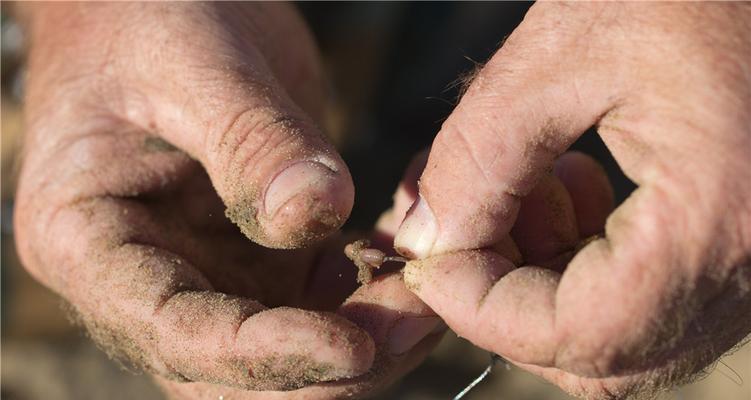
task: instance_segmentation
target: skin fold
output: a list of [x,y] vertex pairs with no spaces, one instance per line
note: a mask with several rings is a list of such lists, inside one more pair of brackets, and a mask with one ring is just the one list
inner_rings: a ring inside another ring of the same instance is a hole
[[[406,284],[459,334],[479,346],[495,352],[572,393],[586,398],[625,398],[686,382],[744,339],[751,328],[751,242],[751,8],[748,4],[633,4],[539,3],[532,7],[519,27],[481,70],[436,137],[420,182],[420,195],[400,227],[395,244],[400,253],[416,258],[405,269]],[[593,124],[627,176],[640,187],[605,220],[603,236],[590,241],[568,262],[566,245],[596,233],[613,202],[600,187],[607,182],[584,157],[560,154]],[[517,268],[508,255],[492,250],[510,234],[516,239],[525,262]],[[569,191],[570,199],[556,195],[561,185]],[[529,197],[542,209],[530,214]],[[550,182],[551,168],[561,182]]]
[[[72,312],[102,349],[155,375],[172,398],[203,398],[208,391],[230,398],[330,398],[362,396],[388,384],[418,364],[446,331],[438,316],[404,286],[399,273],[380,277],[371,285],[357,289],[354,269],[342,253],[347,238],[335,232],[348,216],[354,197],[348,169],[317,127],[324,108],[323,80],[316,50],[302,21],[288,4],[121,4],[68,3],[19,5],[31,40],[25,110],[27,128],[15,219],[20,256],[31,274],[66,299]],[[376,230],[374,235],[393,238],[396,226]],[[404,215],[409,204],[396,211]]]
[[[751,332],[751,237],[751,8],[746,4],[538,4],[479,73],[427,152],[415,156],[394,196],[394,204],[366,236],[389,255],[391,246],[413,259],[400,274],[382,267],[371,284],[357,287],[354,268],[341,252],[346,243],[364,237],[338,233],[353,206],[354,188],[347,167],[318,127],[326,104],[319,56],[305,25],[291,6],[279,3],[67,4],[19,4],[30,42],[25,104],[26,132],[14,221],[19,252],[29,273],[66,299],[75,315],[104,350],[153,374],[171,399],[322,399],[366,396],[398,379],[424,359],[447,328],[574,394],[589,398],[622,398],[681,383],[716,360]],[[590,157],[565,149],[592,124],[638,190],[614,212],[613,191],[603,169]]]

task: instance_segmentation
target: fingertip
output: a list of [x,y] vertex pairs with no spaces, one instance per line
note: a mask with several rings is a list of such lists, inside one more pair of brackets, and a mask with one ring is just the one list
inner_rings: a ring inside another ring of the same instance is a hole
[[[354,189],[351,177],[345,166],[336,171],[320,163],[303,162],[292,166],[272,182],[266,195],[266,203],[271,197],[272,203],[279,199],[278,186],[289,184],[294,192],[289,198],[276,208],[267,208],[265,227],[266,234],[270,241],[279,244],[274,247],[295,248],[303,247],[321,239],[338,230],[348,218],[353,207]],[[290,189],[285,187],[282,191]]]
[[287,166],[272,179],[267,188],[264,197],[264,213],[272,219],[281,211],[289,208],[289,203],[300,196],[313,192],[326,192],[338,184],[339,176],[333,169],[317,161],[300,161]]
[[431,308],[405,287],[401,274],[393,273],[377,277],[367,285],[362,286],[339,308],[339,313],[345,316],[370,334],[379,349],[393,356],[401,355],[410,351],[430,335],[445,332],[446,326]]
[[405,171],[404,175],[394,195],[394,202],[393,209],[395,217],[400,223],[403,220],[413,204],[419,196],[418,189],[418,181],[425,168],[429,153],[429,149],[425,149],[417,153],[411,160]]
[[418,196],[417,200],[412,204],[400,226],[394,240],[395,249],[401,254],[410,258],[425,258],[433,252],[439,233],[439,227],[434,212],[427,202],[422,196]]
[[[426,166],[428,160],[430,148],[426,148],[414,155],[406,169],[400,187],[403,187],[407,194],[414,199],[418,194],[418,181]],[[402,212],[406,212],[406,208],[404,208]]]
[[574,248],[579,238],[576,215],[572,200],[565,187],[558,178],[552,175],[546,175],[530,193],[522,199],[518,215],[510,234],[521,253],[525,262],[540,265]]
[[376,231],[391,238],[391,243],[408,211],[418,196],[418,180],[424,169],[427,162],[428,154],[427,149],[416,154],[410,162],[393,196],[393,204],[392,208],[382,214],[376,224]]
[[259,313],[246,320],[237,332],[236,350],[239,354],[247,354],[248,375],[254,383],[252,390],[290,390],[300,388],[313,383],[331,381],[359,376],[369,371],[375,358],[375,346],[370,336],[351,322],[342,317],[332,313],[320,313],[291,308],[281,307]]
[[405,268],[404,275],[407,286],[432,308],[460,336],[478,346],[519,361],[546,364],[552,363],[555,340],[554,318],[556,288],[561,274],[543,268],[526,266],[517,268],[508,260],[490,250],[473,250],[456,252],[434,256],[425,259],[410,261]]
[[492,246],[492,250],[496,252],[507,259],[511,262],[516,266],[521,265],[524,260],[520,250],[518,246],[515,242],[510,235],[505,235],[500,241],[496,243]]
[[555,162],[554,173],[565,186],[571,197],[576,215],[579,235],[584,238],[594,235],[603,231],[607,217],[613,210],[615,206],[614,194],[612,186],[605,170],[595,159],[588,155],[577,151],[571,151],[564,154]]
[[[227,215],[252,240],[262,245],[273,248],[295,248],[304,247],[322,239],[340,228],[350,215],[354,199],[354,188],[350,174],[343,162],[300,161],[288,165],[271,179],[260,202],[248,199],[228,208]],[[257,203],[261,206],[248,206]]]
[[483,250],[473,250],[448,253],[408,262],[403,271],[406,286],[445,320],[448,325],[461,336],[473,340],[477,329],[476,313],[486,294],[500,278],[515,268],[512,263],[493,251]]

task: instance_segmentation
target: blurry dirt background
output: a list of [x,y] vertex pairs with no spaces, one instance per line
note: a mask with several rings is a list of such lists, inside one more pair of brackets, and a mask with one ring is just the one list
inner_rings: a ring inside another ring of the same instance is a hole
[[[427,146],[456,101],[457,87],[451,83],[489,57],[508,33],[520,22],[529,3],[427,3],[349,4],[305,3],[300,5],[320,44],[332,85],[333,106],[328,119],[330,134],[340,146],[352,172],[358,190],[355,209],[348,227],[367,229],[391,202],[391,193],[412,154]],[[16,171],[22,134],[23,42],[22,32],[9,16],[6,2],[2,2],[2,205],[0,222],[2,227],[1,295],[2,305],[2,400],[162,399],[160,392],[146,376],[125,370],[110,360],[67,320],[58,297],[31,279],[16,259],[11,222]],[[486,367],[489,355],[450,333],[424,364],[376,398],[385,399],[450,399]],[[664,395],[662,399],[702,400],[707,399],[751,400],[751,346],[746,346],[723,360],[704,380]],[[513,367],[508,370],[499,364],[490,376],[465,398],[472,399],[554,400],[570,398],[544,382]],[[616,185],[616,196],[621,202],[633,188],[594,134],[588,133],[574,146],[601,159]]]

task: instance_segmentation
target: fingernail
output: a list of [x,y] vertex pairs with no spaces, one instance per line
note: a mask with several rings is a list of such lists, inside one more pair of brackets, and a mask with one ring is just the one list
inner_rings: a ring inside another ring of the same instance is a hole
[[302,161],[289,166],[277,175],[269,185],[265,194],[264,205],[265,211],[267,216],[272,217],[290,200],[304,191],[325,191],[337,183],[337,174],[331,169],[320,162],[310,161]]
[[418,196],[418,199],[407,213],[407,216],[401,225],[395,239],[395,248],[402,254],[411,258],[423,258],[429,255],[436,240],[437,236],[437,224],[432,211],[422,196]]
[[397,355],[405,353],[411,349],[419,342],[427,336],[434,333],[440,332],[445,329],[445,325],[439,317],[405,317],[396,323],[389,332],[389,352],[393,355]]

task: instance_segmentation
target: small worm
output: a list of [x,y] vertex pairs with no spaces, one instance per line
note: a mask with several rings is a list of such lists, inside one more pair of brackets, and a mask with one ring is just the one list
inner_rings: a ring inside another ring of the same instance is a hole
[[381,267],[384,262],[401,262],[406,263],[408,260],[402,257],[396,256],[388,256],[382,251],[374,248],[370,248],[370,242],[365,239],[361,239],[346,245],[344,251],[345,255],[358,267],[358,272],[357,281],[362,284],[367,284],[372,280],[373,270]]

